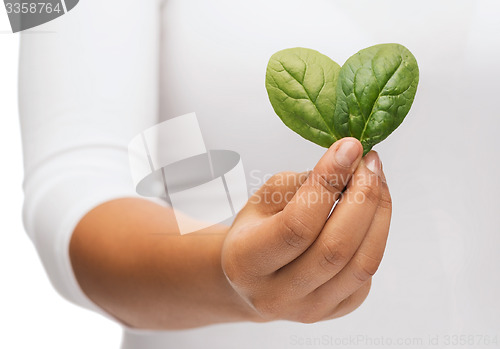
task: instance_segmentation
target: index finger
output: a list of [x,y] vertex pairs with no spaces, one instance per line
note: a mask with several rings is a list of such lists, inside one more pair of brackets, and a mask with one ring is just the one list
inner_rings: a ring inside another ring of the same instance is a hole
[[268,218],[260,226],[261,234],[256,234],[255,238],[246,240],[246,250],[250,259],[258,251],[259,258],[265,258],[266,263],[259,263],[261,273],[266,274],[272,273],[301,255],[314,241],[321,231],[328,217],[335,202],[344,188],[351,178],[361,159],[363,149],[361,143],[353,138],[343,138],[332,145],[323,156],[283,210]]

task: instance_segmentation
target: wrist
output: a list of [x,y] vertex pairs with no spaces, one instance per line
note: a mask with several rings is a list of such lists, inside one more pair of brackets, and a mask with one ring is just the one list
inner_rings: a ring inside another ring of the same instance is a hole
[[227,277],[222,267],[221,257],[225,238],[230,228],[227,226],[220,226],[215,229],[219,229],[220,238],[219,242],[213,250],[212,249],[211,258],[212,262],[216,269],[217,278],[217,282],[220,286],[221,295],[219,297],[223,296],[225,308],[227,309],[226,318],[220,322],[237,322],[241,321],[262,322],[264,321],[260,315],[256,311],[232,285],[230,281]]

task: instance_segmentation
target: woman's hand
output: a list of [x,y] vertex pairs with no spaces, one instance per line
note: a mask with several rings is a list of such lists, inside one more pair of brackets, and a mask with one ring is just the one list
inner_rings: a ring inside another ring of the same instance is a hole
[[[361,161],[362,146],[357,140],[347,138],[334,143],[311,173],[282,173],[274,176],[251,198],[231,226],[214,225],[201,234],[179,235],[174,212],[170,209],[144,199],[128,198],[112,200],[96,207],[83,217],[75,229],[70,244],[70,256],[75,276],[86,295],[105,311],[130,327],[163,330],[192,328],[217,323],[241,321],[268,321],[276,319],[286,319],[303,322],[313,322],[346,314],[359,306],[368,293],[371,277],[378,267],[385,245],[391,213],[390,198],[376,153],[371,152]],[[330,217],[330,210],[347,183],[346,189]]]
[[[362,146],[355,138],[344,138],[333,144],[310,173],[279,173],[266,182],[251,198],[238,215],[225,240],[222,251],[222,268],[231,285],[243,300],[248,303],[262,321],[282,319],[310,323],[345,315],[358,307],[368,295],[372,277],[381,262],[389,229],[391,214],[391,199],[378,155],[372,151],[362,159]],[[331,214],[332,207],[339,197],[340,200]]]

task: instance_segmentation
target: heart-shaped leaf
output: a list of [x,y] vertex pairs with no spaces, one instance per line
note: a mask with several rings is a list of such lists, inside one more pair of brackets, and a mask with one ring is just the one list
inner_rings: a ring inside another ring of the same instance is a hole
[[266,86],[271,103],[276,113],[287,126],[305,138],[327,148],[338,138],[333,129],[333,121],[336,102],[336,96],[337,78],[341,67],[328,57],[314,50],[303,48],[293,48],[277,52],[270,59],[266,74]]
[[351,136],[359,139],[363,146],[365,154],[376,144],[388,137],[402,122],[409,111],[415,96],[419,79],[419,71],[415,57],[404,46],[396,44],[381,44],[361,50],[346,61],[339,74],[337,89],[337,101],[334,119],[334,128],[341,137]]
[[279,51],[270,58],[266,74],[266,86],[271,103],[275,111],[287,126],[305,138],[327,148],[338,139],[351,136],[361,140],[365,154],[376,144],[382,141],[399,126],[410,109],[415,96],[419,78],[419,71],[415,57],[404,46],[397,44],[380,44],[360,51],[348,59],[342,68],[329,58],[316,51],[302,48],[296,48]]

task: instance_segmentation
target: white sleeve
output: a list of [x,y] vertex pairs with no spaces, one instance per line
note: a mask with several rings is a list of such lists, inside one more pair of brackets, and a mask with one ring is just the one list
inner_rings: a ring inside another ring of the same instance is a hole
[[75,226],[88,211],[102,203],[118,197],[135,196],[128,163],[127,145],[134,135],[157,122],[159,54],[159,0],[84,0],[65,15],[21,34],[19,85],[19,107],[22,135],[25,173],[23,219],[26,230],[34,244],[53,285],[63,297],[77,304],[99,311],[101,310],[84,295],[74,276],[69,257],[69,242]]

